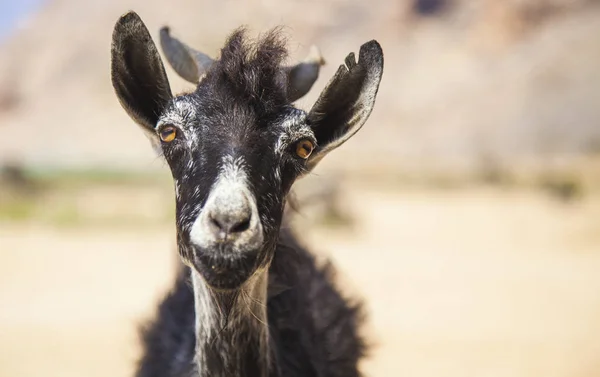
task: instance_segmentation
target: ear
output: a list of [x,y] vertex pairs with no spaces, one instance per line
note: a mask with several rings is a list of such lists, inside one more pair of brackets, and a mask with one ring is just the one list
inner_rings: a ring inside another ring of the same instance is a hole
[[364,124],[372,112],[383,72],[383,53],[379,43],[374,40],[361,45],[357,64],[354,53],[350,53],[345,60],[345,65],[341,65],[321,94],[307,116],[307,121],[315,134],[317,141],[317,147],[309,159],[308,166],[310,170],[329,152],[342,144],[357,132]]
[[111,54],[111,79],[118,98],[122,106],[132,119],[137,122],[148,135],[154,144],[159,141],[154,131],[154,129],[160,115],[164,111],[172,96],[168,80],[158,52],[146,27],[138,15],[132,11],[121,17],[117,22],[113,32]]

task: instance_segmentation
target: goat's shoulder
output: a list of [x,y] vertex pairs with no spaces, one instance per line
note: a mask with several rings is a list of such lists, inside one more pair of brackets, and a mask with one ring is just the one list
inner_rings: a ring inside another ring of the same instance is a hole
[[314,255],[299,243],[296,237],[290,231],[284,230],[280,235],[280,240],[270,270],[270,277],[268,310],[271,332],[275,343],[279,361],[285,375],[311,375],[316,371],[317,375],[332,376],[358,376],[357,362],[364,355],[366,348],[360,333],[360,328],[364,318],[361,302],[343,296],[336,286],[336,271],[329,261],[318,262]]

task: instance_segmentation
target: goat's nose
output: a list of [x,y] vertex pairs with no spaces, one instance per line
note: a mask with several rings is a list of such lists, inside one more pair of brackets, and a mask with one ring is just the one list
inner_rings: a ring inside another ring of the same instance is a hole
[[226,187],[212,193],[207,200],[203,209],[192,225],[189,236],[192,244],[203,252],[256,250],[263,243],[262,227],[255,199],[251,193],[243,187],[241,189],[231,190]]
[[220,239],[234,238],[249,229],[250,227],[252,216],[252,209],[248,202],[244,200],[243,204],[235,206],[234,208],[215,208],[208,213],[209,226],[211,229],[212,233]]

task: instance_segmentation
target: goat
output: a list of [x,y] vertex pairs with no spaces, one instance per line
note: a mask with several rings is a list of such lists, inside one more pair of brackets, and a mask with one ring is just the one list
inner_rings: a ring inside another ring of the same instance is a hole
[[182,263],[174,288],[161,303],[155,320],[144,332],[144,351],[136,376],[268,377],[281,376],[355,377],[360,375],[358,363],[367,348],[358,330],[363,316],[360,304],[343,297],[334,285],[334,269],[329,263],[318,267],[314,257],[282,225],[286,198],[295,180],[310,172],[325,155],[345,142],[361,128],[372,111],[383,71],[383,52],[376,40],[361,45],[358,62],[352,52],[339,68],[309,112],[293,107],[292,102],[306,93],[316,78],[314,61],[300,70],[283,65],[287,52],[284,40],[276,28],[255,42],[249,40],[244,29],[238,29],[229,37],[217,61],[197,52],[169,36],[169,29],[162,29],[163,48],[176,72],[198,85],[193,92],[173,97],[161,58],[145,25],[136,13],[130,11],[117,21],[113,33],[111,67],[112,83],[122,107],[144,130],[170,167],[175,187],[177,244]]

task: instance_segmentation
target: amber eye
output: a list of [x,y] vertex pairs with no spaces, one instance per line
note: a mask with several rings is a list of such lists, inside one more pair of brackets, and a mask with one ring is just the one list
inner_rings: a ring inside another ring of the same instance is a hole
[[296,152],[297,156],[303,159],[307,159],[311,154],[314,148],[314,144],[309,140],[302,140],[296,144]]
[[160,139],[164,142],[170,142],[174,140],[176,136],[177,133],[177,129],[173,126],[164,126],[159,132]]

